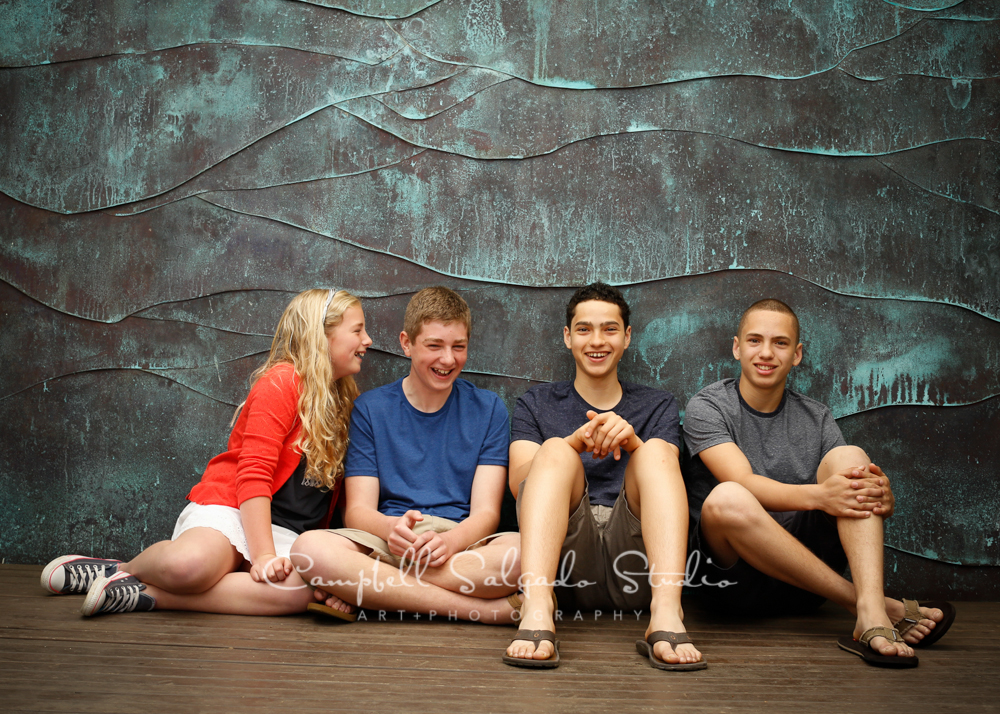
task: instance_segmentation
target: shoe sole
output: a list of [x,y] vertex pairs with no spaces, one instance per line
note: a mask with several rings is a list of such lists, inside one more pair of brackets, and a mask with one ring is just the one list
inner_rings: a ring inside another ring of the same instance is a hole
[[942,610],[943,614],[942,620],[936,624],[930,634],[911,646],[915,648],[929,647],[942,638],[948,631],[954,622],[956,615],[956,609],[950,602],[940,601],[930,601],[926,602],[920,602],[920,607]]
[[56,570],[66,563],[80,558],[83,556],[75,555],[68,555],[59,557],[52,561],[43,569],[40,581],[42,588],[53,594],[59,595],[80,594],[80,593],[63,592],[60,590],[56,590],[52,587],[50,582],[53,574]]
[[553,669],[558,667],[561,662],[561,658],[559,650],[559,642],[558,640],[553,643],[553,654],[549,658],[542,660],[538,660],[508,656],[505,652],[502,656],[502,662],[510,666],[528,669]]
[[665,671],[695,671],[707,669],[708,665],[707,661],[703,659],[695,662],[687,663],[671,663],[661,659],[656,656],[652,646],[644,639],[639,639],[634,642],[638,654],[648,659],[650,666],[658,670]]
[[839,648],[857,656],[870,665],[888,668],[912,668],[918,666],[919,660],[917,656],[908,657],[892,656],[883,655],[873,650],[867,645],[862,644],[851,637],[839,637],[837,643]]

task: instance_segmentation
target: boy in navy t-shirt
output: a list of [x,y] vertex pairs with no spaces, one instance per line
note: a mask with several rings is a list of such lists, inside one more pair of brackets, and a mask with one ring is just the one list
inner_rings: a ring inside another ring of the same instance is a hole
[[617,366],[630,342],[629,308],[620,291],[600,282],[578,289],[568,303],[564,340],[576,363],[575,380],[535,386],[518,400],[513,419],[509,484],[517,499],[522,542],[521,572],[526,594],[519,631],[502,659],[508,664],[524,667],[555,667],[560,660],[554,633],[554,585],[560,585],[561,605],[590,610],[651,610],[651,624],[636,647],[658,669],[684,670],[705,668],[705,662],[685,633],[680,602],[686,555],[687,506],[678,458],[680,444],[678,406],[670,393],[618,380]]
[[412,360],[408,376],[358,396],[352,414],[344,484],[346,529],[306,532],[293,544],[292,555],[304,578],[317,588],[318,607],[332,614],[349,613],[354,606],[431,614],[494,623],[510,623],[520,602],[515,595],[518,581],[519,537],[516,533],[496,534],[507,470],[509,437],[507,410],[497,395],[458,378],[466,360],[472,314],[464,300],[449,288],[437,287],[420,290],[408,303],[400,340],[404,353]]

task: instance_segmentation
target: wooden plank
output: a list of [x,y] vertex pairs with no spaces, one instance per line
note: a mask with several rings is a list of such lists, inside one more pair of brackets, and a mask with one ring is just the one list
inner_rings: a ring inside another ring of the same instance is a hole
[[575,621],[571,612],[559,626],[563,664],[557,671],[533,672],[504,666],[499,656],[513,629],[393,617],[346,626],[306,617],[259,618],[168,612],[86,619],[77,614],[81,598],[48,596],[38,585],[39,566],[0,566],[0,697],[10,712],[111,712],[156,709],[162,711],[272,712],[276,707],[293,707],[297,712],[384,711],[468,711],[523,712],[527,706],[549,712],[577,712],[585,708],[660,712],[678,708],[693,712],[795,711],[842,712],[855,692],[876,691],[906,712],[994,711],[1000,690],[994,680],[981,674],[1000,667],[1000,651],[991,633],[1000,625],[1000,603],[958,603],[958,619],[945,641],[920,653],[921,665],[915,670],[891,671],[868,667],[835,647],[835,638],[851,629],[852,617],[829,604],[813,616],[776,619],[715,619],[695,606],[688,607],[687,623],[710,662],[708,670],[684,674],[657,672],[635,653],[633,642],[648,624],[648,615],[583,615]]

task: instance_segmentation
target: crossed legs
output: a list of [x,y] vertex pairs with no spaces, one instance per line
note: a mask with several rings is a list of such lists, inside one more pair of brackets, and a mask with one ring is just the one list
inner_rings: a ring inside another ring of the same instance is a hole
[[[552,593],[570,514],[580,503],[587,488],[580,455],[562,439],[550,439],[545,442],[535,455],[520,494],[521,566],[525,595],[521,621],[522,629],[554,630],[554,604]],[[629,508],[641,521],[653,592],[649,633],[656,630],[684,632],[680,600],[686,550],[687,514],[685,491],[676,458],[667,442],[653,439],[630,454],[625,479],[625,493]],[[542,660],[550,658],[555,650],[552,643],[522,640],[515,640],[506,651],[510,657]],[[701,655],[692,644],[679,645],[676,654],[667,643],[657,643],[653,649],[657,656],[670,663],[699,661]]]
[[[713,559],[720,567],[730,567],[740,559],[762,573],[840,604],[857,617],[854,635],[857,639],[868,628],[881,625],[887,627],[904,616],[904,607],[901,602],[883,596],[883,518],[875,515],[864,518],[837,518],[838,533],[849,562],[854,583],[848,581],[834,571],[773,519],[747,489],[733,482],[725,482],[714,488],[704,503],[701,518],[701,535]],[[855,467],[867,468],[870,461],[862,449],[845,445],[829,452],[817,471],[817,482],[822,483],[834,473]],[[907,642],[913,645],[925,636],[943,616],[941,610],[922,609],[923,620],[906,635]],[[871,644],[883,655],[913,656],[912,650],[907,643],[890,643],[883,638],[875,638]]]
[[188,610],[228,614],[261,615],[282,615],[304,611],[312,596],[307,586],[295,572],[283,581],[271,583],[254,582],[249,573],[241,571],[245,559],[225,536],[212,528],[191,528],[172,541],[161,541],[151,546],[130,561],[120,565],[119,570],[130,573],[147,586],[146,592],[156,599],[156,609]]
[[386,562],[370,557],[367,550],[345,537],[328,531],[311,531],[301,535],[292,546],[292,560],[301,576],[317,587],[317,597],[324,598],[322,591],[354,605],[367,608],[441,615],[490,624],[509,624],[514,621],[514,609],[505,597],[515,592],[520,573],[518,569],[518,535],[502,536],[477,549],[456,554],[443,567],[427,568],[415,565],[402,570]]

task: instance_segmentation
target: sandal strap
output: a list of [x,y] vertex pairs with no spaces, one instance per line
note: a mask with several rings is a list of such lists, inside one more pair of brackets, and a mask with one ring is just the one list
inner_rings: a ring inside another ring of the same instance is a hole
[[904,617],[894,624],[901,635],[905,634],[911,629],[916,626],[921,618],[919,611],[919,603],[914,600],[902,599],[904,605],[905,611]]
[[[536,651],[541,641],[548,641],[554,644],[556,640],[554,631],[542,630],[518,630],[515,637],[510,641],[529,641],[534,642]],[[522,636],[523,633],[528,636]]]
[[676,651],[676,645],[687,643],[692,643],[692,641],[686,633],[676,633],[668,631],[653,631],[646,640],[649,645],[652,646],[659,642],[666,642],[670,643],[672,650]]
[[859,639],[862,644],[870,647],[870,641],[875,637],[882,637],[891,642],[902,642],[899,632],[893,628],[882,626],[877,626],[869,629],[864,632]]

